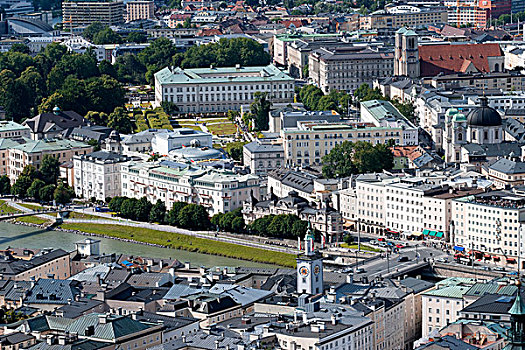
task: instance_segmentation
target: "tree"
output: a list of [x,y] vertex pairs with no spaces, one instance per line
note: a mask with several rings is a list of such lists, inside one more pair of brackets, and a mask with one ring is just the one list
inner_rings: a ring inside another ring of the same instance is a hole
[[149,216],[149,221],[151,222],[155,222],[163,224],[165,222],[166,212],[166,208],[165,204],[161,200],[157,200],[157,201],[153,206],[151,209]]
[[86,93],[88,98],[90,109],[87,109],[108,113],[114,112],[115,108],[124,106],[126,100],[125,96],[125,92],[121,85],[117,80],[106,75],[89,80],[86,86]]
[[178,217],[178,216],[180,212],[187,204],[188,203],[180,202],[174,202],[171,209],[170,210],[167,215],[167,223],[172,226],[179,226]]
[[243,149],[244,145],[248,142],[231,142],[226,145],[225,149],[229,156],[233,159],[237,161],[242,161],[243,157]]
[[109,208],[112,212],[119,213],[121,212],[121,207],[123,203],[127,198],[128,197],[117,196],[112,198],[108,205]]
[[150,45],[140,52],[137,56],[138,59],[146,69],[146,73],[149,73],[149,76],[146,76],[146,80],[152,83],[153,81],[153,74],[162,68],[167,66],[171,64],[172,58],[176,52],[176,48],[172,41],[166,38],[159,38],[155,40]]
[[176,104],[170,101],[163,101],[162,103],[161,101],[161,106],[164,112],[168,114],[168,115],[172,115],[179,111],[179,109]]
[[95,139],[89,139],[87,143],[89,145],[93,147],[93,151],[96,152],[101,150],[101,146],[99,142]]
[[40,200],[47,202],[51,202],[53,200],[54,194],[56,187],[54,184],[50,184],[45,186],[40,189],[39,194]]
[[83,31],[82,36],[88,40],[92,41],[97,34],[102,31],[107,27],[101,23],[101,22],[96,21],[98,22],[94,22],[91,24]]
[[268,130],[269,126],[269,115],[272,103],[267,99],[267,93],[256,92],[254,95],[255,99],[250,106],[250,113],[253,115],[255,123],[255,130],[261,131]]
[[203,206],[195,204],[188,204],[179,212],[178,216],[178,220],[179,226],[187,229],[196,230],[202,230],[210,228],[210,222],[207,210]]
[[62,204],[62,205],[66,204],[70,202],[74,195],[74,194],[71,189],[62,183],[60,183],[55,189],[53,196],[54,201],[58,204]]
[[127,36],[126,41],[132,43],[143,43],[147,42],[147,37],[144,33],[140,32],[132,32]]
[[107,126],[114,129],[120,133],[124,134],[128,134],[134,131],[134,126],[126,112],[123,107],[117,107],[109,116]]
[[105,60],[104,60],[102,61],[101,61],[98,67],[101,75],[107,75],[111,77],[112,78],[116,79],[118,78],[118,74],[117,70],[109,61]]
[[28,55],[30,54],[30,50],[28,46],[24,44],[16,43],[17,44],[13,44],[9,50],[11,52],[16,52],[23,53]]
[[134,198],[126,198],[122,203],[120,207],[120,212],[121,216],[125,218],[132,219],[136,218],[135,215],[135,209],[138,204],[138,200]]
[[233,220],[237,217],[233,214],[234,213],[228,212],[222,215],[219,221],[219,226],[222,230],[227,231],[232,231],[232,224]]
[[40,173],[43,181],[47,184],[56,184],[58,180],[60,173],[59,165],[60,165],[58,158],[50,155],[44,155],[41,162],[40,169]]
[[124,83],[142,84],[146,82],[145,75],[147,69],[145,65],[138,59],[136,55],[130,54],[125,54],[125,55],[117,57],[115,64],[115,67],[117,71],[118,81]]
[[39,179],[35,179],[27,190],[27,196],[33,198],[37,201],[41,199],[40,196],[40,192],[42,188],[46,185],[45,182]]
[[93,111],[89,111],[85,116],[84,118],[94,124],[98,125],[102,125],[102,126],[107,124],[108,115],[107,114],[103,112]]
[[246,226],[245,223],[244,219],[241,217],[237,217],[235,218],[234,218],[231,224],[231,226],[232,232],[239,233],[243,232]]
[[118,34],[108,27],[105,27],[104,29],[95,34],[93,38],[93,42],[95,45],[116,44],[121,44],[123,41],[122,37]]
[[0,194],[4,195],[12,193],[11,192],[11,183],[9,178],[7,175],[3,175],[1,176],[0,177]]
[[138,220],[139,221],[148,221],[152,207],[152,203],[148,201],[146,197],[143,197],[138,200],[134,209],[134,219]]
[[345,177],[356,174],[371,172],[380,172],[386,169],[391,169],[393,166],[393,155],[387,145],[382,144],[372,145],[372,143],[360,141],[356,143],[346,141],[341,144],[336,145],[329,154],[323,157],[323,166],[322,170],[324,178],[334,178]]
[[33,181],[32,177],[21,175],[17,178],[11,189],[13,195],[23,198],[27,197],[27,191],[31,185]]

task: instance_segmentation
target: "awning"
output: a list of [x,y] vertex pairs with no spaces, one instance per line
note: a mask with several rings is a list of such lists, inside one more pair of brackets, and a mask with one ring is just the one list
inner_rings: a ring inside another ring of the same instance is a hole
[[428,235],[430,231],[426,229],[424,229],[422,233],[424,235]]
[[486,259],[491,259],[491,255],[487,254],[485,254],[484,257]]
[[422,232],[414,232],[413,231],[412,236],[421,236],[422,234]]
[[354,223],[349,221],[347,221],[342,225],[345,227],[350,227],[354,225]]
[[428,235],[432,237],[435,236],[436,236],[436,231],[430,231]]
[[498,256],[493,256],[493,260],[498,261],[500,260],[500,257]]
[[507,263],[514,263],[517,261],[513,258],[507,258],[506,261],[507,259]]
[[444,235],[444,233],[442,232],[437,232],[436,235],[437,238],[442,238]]
[[465,248],[460,246],[454,246],[453,249],[457,251],[461,251],[461,252],[465,251]]

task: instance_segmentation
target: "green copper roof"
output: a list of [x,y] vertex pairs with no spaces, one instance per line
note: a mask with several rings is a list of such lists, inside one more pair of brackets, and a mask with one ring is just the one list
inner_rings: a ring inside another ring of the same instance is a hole
[[518,291],[516,298],[512,307],[510,308],[509,313],[509,314],[514,315],[525,315],[525,305],[521,297],[521,293]]

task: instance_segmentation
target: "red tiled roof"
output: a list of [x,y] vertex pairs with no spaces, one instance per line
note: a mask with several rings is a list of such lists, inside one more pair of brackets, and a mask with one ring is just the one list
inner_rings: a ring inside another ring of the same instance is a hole
[[[464,72],[471,61],[478,72],[489,72],[488,57],[495,57],[504,56],[499,44],[489,43],[484,44],[470,44],[448,45],[425,45],[419,46],[419,55],[421,76],[435,76],[440,73],[449,74]],[[469,63],[464,61],[470,61]]]
[[221,35],[223,34],[220,30],[216,29],[202,29],[198,34],[198,36],[206,36]]
[[391,152],[392,152],[394,157],[408,157],[408,155],[415,151],[418,147],[419,146],[392,146],[394,147],[390,147]]
[[284,25],[287,28],[289,28],[292,24],[297,28],[301,27],[308,24],[309,23],[305,20],[283,20],[279,22]]

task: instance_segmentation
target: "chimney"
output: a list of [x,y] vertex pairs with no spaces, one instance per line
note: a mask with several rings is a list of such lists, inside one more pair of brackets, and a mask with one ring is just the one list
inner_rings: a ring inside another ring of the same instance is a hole
[[107,315],[105,314],[99,314],[98,316],[99,324],[106,324],[107,322]]
[[350,274],[346,276],[346,282],[350,284],[354,283],[353,282],[353,274]]
[[184,264],[184,268],[188,270],[192,267],[191,266],[190,262],[185,262]]
[[64,346],[66,345],[66,337],[64,336],[59,336],[58,339],[58,344]]
[[331,321],[332,325],[336,325],[337,323],[337,319],[334,313],[333,315],[332,313],[331,317]]
[[220,342],[218,341],[220,340],[215,340],[214,344],[215,342],[215,349],[219,349]]

